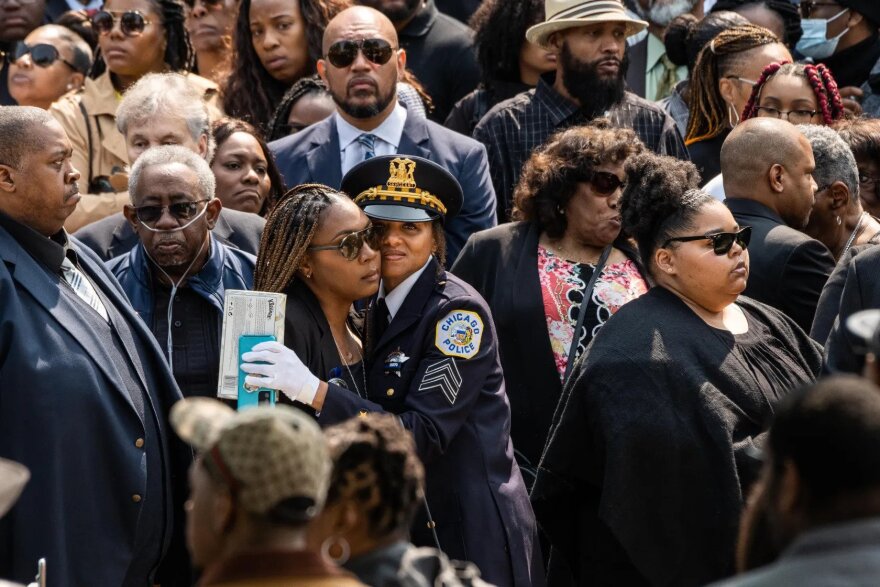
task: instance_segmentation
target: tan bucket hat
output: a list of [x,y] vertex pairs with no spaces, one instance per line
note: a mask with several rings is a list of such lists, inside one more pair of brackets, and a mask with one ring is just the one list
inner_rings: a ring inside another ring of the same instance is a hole
[[545,0],[545,21],[529,28],[526,33],[527,40],[541,46],[546,46],[550,35],[559,31],[598,23],[613,22],[619,22],[627,24],[627,36],[633,35],[647,28],[648,23],[631,17],[620,0]]
[[10,460],[0,458],[0,518],[9,511],[20,495],[30,476],[29,470],[25,466]]

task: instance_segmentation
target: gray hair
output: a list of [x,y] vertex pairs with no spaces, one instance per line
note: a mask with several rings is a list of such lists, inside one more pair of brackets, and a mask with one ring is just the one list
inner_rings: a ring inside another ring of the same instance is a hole
[[33,128],[38,125],[47,125],[57,121],[47,110],[28,106],[1,106],[0,111],[0,164],[9,166],[18,169],[26,156],[36,152],[43,146],[39,142],[39,135],[33,132]]
[[216,183],[213,172],[207,162],[196,153],[189,149],[178,145],[167,145],[148,149],[136,160],[129,174],[128,185],[130,201],[134,204],[141,192],[141,181],[144,170],[149,167],[173,164],[181,164],[194,171],[198,178],[198,184],[202,199],[214,199]]
[[821,190],[837,181],[843,182],[849,190],[852,204],[859,201],[859,189],[858,168],[852,152],[847,144],[836,131],[826,126],[814,125],[798,125],[798,130],[807,138],[811,145],[816,164],[813,174],[814,179]]
[[208,141],[208,154],[213,151],[213,138],[211,133],[209,112],[203,96],[187,79],[184,75],[177,73],[152,73],[142,77],[127,90],[116,112],[116,123],[118,131],[125,136],[130,125],[146,122],[158,116],[181,119],[185,121],[193,140],[197,141],[204,135]]

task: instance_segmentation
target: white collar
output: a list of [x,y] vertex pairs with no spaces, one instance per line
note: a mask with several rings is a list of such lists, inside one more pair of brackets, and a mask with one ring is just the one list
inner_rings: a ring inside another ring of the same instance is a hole
[[342,118],[338,111],[334,113],[335,120],[339,137],[339,147],[342,152],[362,134],[367,132],[373,135],[392,146],[395,151],[398,149],[407,117],[407,110],[398,101],[391,112],[379,126],[369,131],[365,131],[357,128]]
[[411,290],[422,274],[431,263],[433,256],[431,256],[425,264],[417,271],[408,277],[403,281],[389,293],[385,292],[384,281],[380,282],[378,297],[380,299],[384,298],[389,312],[389,321],[392,320],[401,307]]

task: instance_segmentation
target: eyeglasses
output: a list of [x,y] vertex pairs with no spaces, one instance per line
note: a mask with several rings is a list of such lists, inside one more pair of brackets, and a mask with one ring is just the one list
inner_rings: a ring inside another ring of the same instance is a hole
[[142,34],[146,26],[151,24],[151,21],[138,11],[127,11],[123,13],[112,13],[105,10],[101,10],[93,15],[91,19],[92,25],[99,35],[105,35],[111,32],[116,22],[119,21],[120,25],[120,29],[123,34],[130,37]]
[[616,175],[610,172],[598,171],[593,171],[582,180],[591,185],[594,191],[600,195],[607,196],[613,194],[618,188],[622,189],[626,187],[626,182],[622,180]]
[[[224,2],[224,0],[201,0],[202,4],[207,8],[215,8],[221,6]],[[195,6],[196,0],[184,0],[184,3],[188,8],[193,9]]]
[[711,240],[713,248],[715,254],[720,256],[728,254],[734,243],[738,243],[741,248],[746,249],[750,241],[752,228],[748,226],[735,233],[729,232],[722,232],[706,235],[693,236],[673,237],[666,240],[663,245],[664,249],[672,242],[686,242],[702,240]]
[[172,204],[168,206],[159,206],[151,205],[135,207],[136,214],[139,221],[145,224],[152,224],[159,221],[167,209],[172,217],[179,221],[185,221],[194,218],[199,212],[199,204],[210,201],[207,198],[190,202],[180,202]]
[[350,261],[357,259],[365,243],[372,249],[377,250],[382,237],[383,231],[380,227],[371,225],[363,230],[347,234],[337,245],[308,246],[308,250],[318,251],[323,250],[337,250],[346,259]]
[[342,40],[332,44],[327,52],[327,59],[332,65],[338,68],[344,68],[350,66],[356,59],[359,51],[362,51],[366,59],[377,65],[383,65],[388,62],[394,53],[394,49],[389,42],[383,39],[375,38],[373,39],[363,39],[358,41],[348,40]]
[[859,183],[863,185],[867,185],[874,184],[880,182],[880,178],[875,177],[861,174],[859,176]]
[[59,60],[66,65],[75,71],[81,71],[77,66],[61,57],[57,49],[52,45],[40,43],[33,45],[28,45],[20,40],[15,46],[12,52],[6,54],[6,58],[9,63],[13,63],[30,53],[32,62],[36,65],[45,68],[50,67],[55,61]]
[[800,110],[784,111],[773,107],[765,106],[759,106],[756,108],[758,117],[769,117],[779,119],[783,118],[794,124],[805,124],[810,122],[819,112],[815,110]]
[[840,4],[832,2],[817,2],[813,0],[802,0],[799,5],[800,16],[805,19],[809,19],[817,7],[826,6],[833,6],[840,7]]
[[752,86],[756,86],[758,82],[753,80],[748,79],[733,75],[726,75],[724,79],[732,79]]

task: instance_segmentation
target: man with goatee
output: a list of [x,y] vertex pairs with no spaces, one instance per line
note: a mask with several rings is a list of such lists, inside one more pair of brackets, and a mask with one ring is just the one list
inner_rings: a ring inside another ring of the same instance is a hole
[[625,79],[628,62],[626,58],[626,39],[647,27],[647,23],[630,17],[619,0],[547,0],[545,6],[546,20],[528,29],[526,36],[529,41],[555,51],[558,55],[556,71],[543,75],[536,88],[497,105],[487,113],[474,130],[474,137],[486,145],[492,178],[496,193],[499,221],[507,219],[511,211],[513,193],[523,165],[533,151],[555,132],[571,126],[587,123],[596,117],[607,117],[613,125],[632,128],[648,148],[658,153],[687,159],[687,152],[674,121],[659,107],[625,90]]

